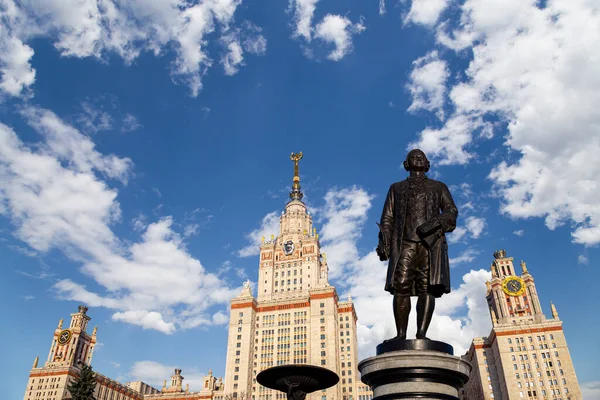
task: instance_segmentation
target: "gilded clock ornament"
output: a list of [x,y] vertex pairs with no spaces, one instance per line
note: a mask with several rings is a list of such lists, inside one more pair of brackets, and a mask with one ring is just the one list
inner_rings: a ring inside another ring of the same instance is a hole
[[71,331],[67,329],[60,332],[58,338],[58,342],[60,345],[64,345],[68,343],[70,340],[72,336],[72,335]]
[[502,284],[502,287],[505,293],[512,296],[517,296],[522,295],[525,291],[526,287],[524,281],[519,277],[513,276],[505,278]]

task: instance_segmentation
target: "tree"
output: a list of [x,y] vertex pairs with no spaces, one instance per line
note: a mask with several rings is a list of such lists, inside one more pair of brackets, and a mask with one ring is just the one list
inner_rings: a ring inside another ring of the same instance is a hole
[[82,364],[80,371],[79,378],[74,380],[70,382],[67,388],[71,395],[72,400],[97,400],[94,396],[94,392],[96,385],[96,377],[90,366],[86,364]]

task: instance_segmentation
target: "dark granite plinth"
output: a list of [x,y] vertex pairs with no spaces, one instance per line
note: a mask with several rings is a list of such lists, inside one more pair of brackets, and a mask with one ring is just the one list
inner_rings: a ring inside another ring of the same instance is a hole
[[[460,389],[468,380],[471,367],[469,363],[458,357],[452,355],[452,347],[446,343],[421,339],[421,340],[390,341],[380,344],[377,349],[378,355],[361,361],[358,366],[362,382],[372,387],[373,393],[373,400],[396,400],[400,399],[413,400],[417,399],[458,400]],[[420,346],[428,349],[417,348]]]
[[392,340],[386,341],[378,345],[376,349],[376,354],[379,355],[392,351],[411,350],[422,350],[442,352],[453,356],[453,347],[446,343],[438,341],[426,339],[413,339],[411,340]]

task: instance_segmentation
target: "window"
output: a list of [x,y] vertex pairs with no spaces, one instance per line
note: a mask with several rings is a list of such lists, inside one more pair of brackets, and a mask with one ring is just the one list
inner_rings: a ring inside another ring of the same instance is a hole
[[324,308],[325,304],[324,303],[320,303],[320,308]]

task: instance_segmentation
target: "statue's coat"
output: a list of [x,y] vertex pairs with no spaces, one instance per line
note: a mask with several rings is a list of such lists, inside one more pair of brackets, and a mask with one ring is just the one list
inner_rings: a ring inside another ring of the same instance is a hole
[[[455,230],[458,212],[448,188],[444,183],[427,178],[424,183],[424,190],[426,194],[426,203],[427,221],[437,218],[441,227],[439,236],[433,243],[429,250],[429,279],[428,292],[438,298],[451,291],[448,253],[445,233]],[[380,222],[381,232],[389,241],[389,249],[386,249],[389,259],[385,290],[393,294],[395,293],[394,282],[394,275],[399,258],[407,206],[409,190],[409,183],[407,179],[391,185],[386,198]],[[416,296],[414,286],[410,295]]]

